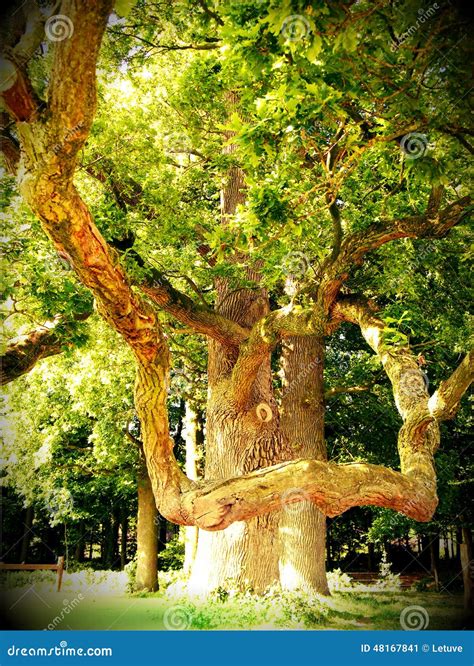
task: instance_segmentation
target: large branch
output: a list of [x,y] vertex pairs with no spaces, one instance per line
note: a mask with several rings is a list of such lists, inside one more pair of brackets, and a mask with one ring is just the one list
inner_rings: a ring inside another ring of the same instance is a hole
[[[188,296],[174,287],[166,277],[164,273],[153,267],[149,266],[134,248],[135,238],[130,234],[126,239],[115,240],[111,243],[119,252],[127,251],[129,257],[133,258],[141,268],[146,269],[142,278],[137,284],[143,293],[147,294],[157,305],[185,325],[190,327],[197,333],[206,335],[226,346],[237,346],[249,336],[250,331],[221,315],[205,305],[197,303]],[[101,159],[101,166],[94,165],[87,168],[88,173],[103,183],[108,182],[116,202],[120,209],[127,213],[128,206],[135,206],[142,199],[143,191],[140,185],[130,177],[126,184],[115,178],[111,161]],[[154,211],[148,208],[147,213],[151,220],[155,215]]]
[[35,366],[37,362],[45,358],[61,353],[63,347],[63,343],[58,335],[56,329],[58,324],[54,323],[51,327],[45,326],[38,328],[23,336],[9,343],[4,354],[0,358],[0,384],[4,385],[16,379],[29,371]]
[[467,196],[449,205],[440,212],[440,207],[443,191],[443,187],[434,187],[431,193],[425,213],[418,215],[373,224],[363,231],[350,234],[342,242],[338,258],[327,271],[320,289],[320,294],[327,312],[334,302],[340,289],[353,267],[362,264],[366,254],[377,249],[388,242],[403,238],[430,238],[434,239],[444,237],[452,227],[459,223],[470,211],[471,198]]
[[248,338],[250,332],[245,328],[205,306],[197,303],[185,294],[174,288],[162,273],[154,270],[152,280],[143,281],[140,285],[141,291],[148,295],[153,302],[184,324],[191,327],[194,331],[208,336],[226,346],[238,346],[244,340]]
[[79,321],[84,321],[93,313],[89,311],[75,317],[74,321],[66,322],[62,316],[58,316],[51,322],[13,340],[8,344],[4,353],[0,358],[0,384],[4,385],[31,371],[40,360],[59,354],[70,344],[68,337]]
[[96,111],[96,64],[107,19],[113,7],[113,0],[63,0],[60,14],[70,20],[60,27],[67,34],[66,38],[55,42],[52,69],[48,94],[48,112],[50,116],[50,126],[59,145],[55,152],[59,155],[76,154],[87,138]]
[[[384,322],[377,317],[369,303],[357,298],[344,298],[334,306],[333,316],[358,324],[365,339],[379,357],[392,384],[396,404],[403,421],[398,440],[401,472],[383,466],[359,463],[342,465],[313,460],[292,461],[257,471],[243,477],[231,479],[222,482],[197,485],[181,494],[178,501],[179,511],[175,508],[168,517],[184,524],[196,524],[203,529],[220,530],[238,520],[246,520],[257,515],[280,509],[283,504],[311,499],[326,515],[334,516],[352,507],[367,504],[391,508],[420,521],[430,520],[437,505],[434,454],[439,444],[439,420],[453,418],[460,400],[474,378],[474,355],[469,353],[459,366],[430,399],[426,389],[425,380],[414,356],[408,348],[398,348],[388,345],[384,339]],[[164,512],[168,510],[165,501]]]

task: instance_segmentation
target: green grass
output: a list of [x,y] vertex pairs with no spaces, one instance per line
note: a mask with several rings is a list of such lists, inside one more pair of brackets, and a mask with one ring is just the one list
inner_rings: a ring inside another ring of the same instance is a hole
[[205,629],[328,629],[346,630],[400,629],[400,615],[405,607],[420,606],[427,612],[429,619],[428,629],[468,629],[468,621],[463,610],[462,595],[440,594],[433,592],[370,592],[365,588],[356,586],[349,591],[335,592],[328,598],[311,598],[299,593],[284,593],[273,591],[259,598],[249,594],[231,594],[222,601],[215,597],[206,601],[192,601],[182,596],[172,596],[167,590],[151,595],[128,595],[118,586],[111,589],[94,581],[80,588],[69,584],[59,594],[53,590],[52,581],[8,590],[4,596],[4,609],[11,628],[22,629],[43,629],[49,626],[59,629],[142,630],[182,629],[200,630]]

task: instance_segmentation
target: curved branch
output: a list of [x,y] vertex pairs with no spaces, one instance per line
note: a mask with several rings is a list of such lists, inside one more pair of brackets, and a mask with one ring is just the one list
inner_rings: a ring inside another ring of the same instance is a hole
[[362,264],[366,254],[377,249],[386,243],[400,238],[442,238],[470,212],[471,197],[467,196],[449,205],[441,211],[439,210],[443,191],[443,187],[434,187],[431,193],[425,213],[396,220],[373,224],[363,231],[352,233],[342,242],[338,258],[328,270],[325,278],[321,286],[321,292],[326,312],[330,309],[336,298],[342,285],[347,278],[351,269],[355,266]]
[[208,336],[226,346],[237,346],[249,336],[250,331],[203,305],[197,303],[185,294],[174,288],[161,272],[154,269],[150,280],[139,285],[142,292],[148,295],[152,301],[185,325],[192,327],[194,331]]

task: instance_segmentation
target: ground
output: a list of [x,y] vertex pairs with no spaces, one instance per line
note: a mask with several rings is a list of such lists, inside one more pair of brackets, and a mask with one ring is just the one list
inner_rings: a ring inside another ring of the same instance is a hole
[[350,589],[333,589],[331,597],[310,598],[300,593],[282,593],[274,590],[260,599],[250,594],[236,594],[222,589],[209,600],[190,599],[183,596],[180,586],[175,584],[155,594],[131,594],[126,592],[127,574],[106,572],[91,572],[66,575],[61,593],[55,592],[55,576],[49,572],[37,572],[35,581],[30,575],[14,574],[8,582],[4,580],[3,613],[9,628],[23,629],[152,630],[175,629],[335,629],[339,630],[376,629],[396,630],[402,628],[404,621],[408,628],[433,629],[470,629],[470,622],[463,609],[462,594],[390,590],[353,585]]

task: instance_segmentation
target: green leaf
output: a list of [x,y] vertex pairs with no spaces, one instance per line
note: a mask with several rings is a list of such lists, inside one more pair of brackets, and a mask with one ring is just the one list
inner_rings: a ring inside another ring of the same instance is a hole
[[316,62],[322,48],[322,39],[319,34],[315,34],[311,46],[307,50],[305,55],[308,60],[312,63]]
[[127,17],[131,12],[133,8],[137,3],[137,0],[116,0],[115,5],[115,10],[118,15],[123,17]]

